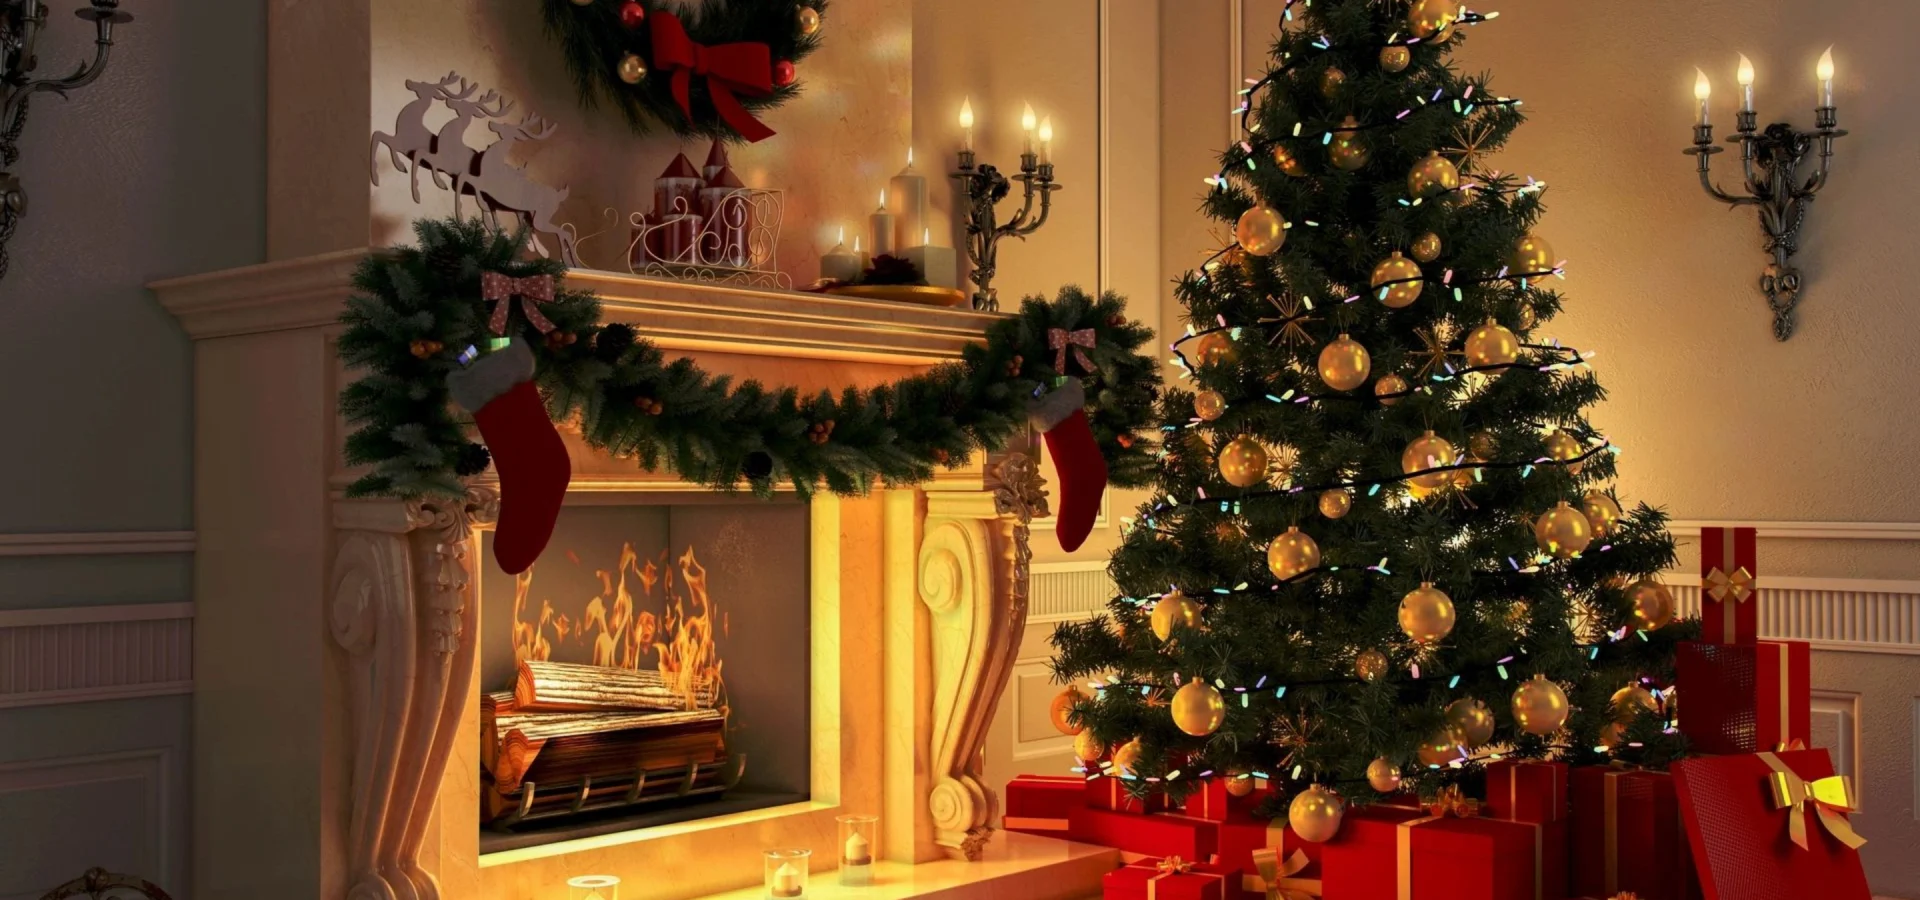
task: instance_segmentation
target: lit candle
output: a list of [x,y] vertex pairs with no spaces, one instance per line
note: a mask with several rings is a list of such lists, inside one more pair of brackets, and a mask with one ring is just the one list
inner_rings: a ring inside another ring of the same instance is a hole
[[1817,77],[1821,83],[1822,107],[1831,107],[1835,105],[1833,88],[1835,69],[1831,45],[1822,55],[1817,65],[1816,72]]
[[863,274],[869,268],[870,262],[869,254],[862,250],[860,241],[860,237],[856,234],[854,246],[852,251],[856,261],[858,271]]
[[925,230],[928,191],[926,179],[914,167],[914,153],[909,147],[906,167],[890,179],[887,196],[892,200],[890,209],[894,215],[893,243],[898,249],[912,246]]
[[1037,125],[1036,115],[1030,104],[1023,104],[1023,110],[1021,121],[1024,136],[1023,143],[1023,154],[1030,154],[1034,152],[1033,142]]
[[772,896],[778,898],[791,898],[803,896],[803,887],[800,872],[792,863],[782,863],[776,870],[771,890]]
[[971,152],[973,148],[973,132],[975,121],[974,114],[970,104],[970,98],[963,98],[963,103],[959,115],[959,124],[963,131],[963,150]]
[[856,831],[849,836],[843,847],[843,864],[864,866],[871,864],[870,842],[860,832]]
[[873,256],[891,255],[894,248],[894,218],[887,208],[887,191],[882,189],[879,199],[879,205],[870,217],[870,239]]
[[1038,133],[1040,143],[1039,158],[1040,163],[1050,163],[1050,153],[1053,136],[1053,129],[1049,115],[1040,122]]
[[931,244],[930,229],[922,229],[920,246],[909,247],[900,252],[902,256],[913,263],[919,270],[928,285],[952,289],[958,286],[957,256],[955,249],[950,247],[937,247]]
[[1736,77],[1738,84],[1742,87],[1743,99],[1741,110],[1745,112],[1752,112],[1754,108],[1754,91],[1755,71],[1751,62],[1744,54],[1740,54]]
[[1694,95],[1699,103],[1699,110],[1698,125],[1703,126],[1709,125],[1709,101],[1711,90],[1711,85],[1709,80],[1702,70],[1696,67],[1697,78],[1694,88]]
[[858,280],[862,270],[858,255],[844,247],[845,229],[841,227],[836,245],[820,259],[820,278],[831,279],[846,283],[850,283]]

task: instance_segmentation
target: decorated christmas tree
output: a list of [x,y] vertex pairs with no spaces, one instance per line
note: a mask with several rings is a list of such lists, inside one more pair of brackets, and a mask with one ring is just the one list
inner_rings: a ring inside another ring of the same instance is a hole
[[1486,75],[1462,75],[1448,59],[1468,31],[1492,19],[1446,0],[1318,0],[1290,5],[1266,75],[1244,90],[1243,140],[1226,150],[1203,207],[1234,230],[1235,241],[1177,283],[1191,325],[1173,349],[1187,381],[1164,396],[1164,446],[1155,493],[1134,515],[1110,569],[1121,592],[1105,616],[1057,629],[1055,675],[1071,685],[1059,707],[1088,771],[1129,778],[1133,791],[1185,795],[1208,779],[1226,779],[1231,794],[1264,776],[1296,820],[1340,815],[1323,790],[1362,804],[1411,788],[1427,794],[1473,779],[1494,755],[1594,763],[1618,757],[1657,764],[1683,749],[1673,727],[1673,646],[1697,627],[1674,621],[1673,598],[1652,577],[1675,561],[1663,513],[1642,504],[1627,512],[1613,484],[1619,450],[1585,415],[1605,394],[1588,363],[1592,353],[1552,338],[1564,265],[1540,234],[1544,183],[1497,169],[1491,156],[1523,121],[1521,100],[1501,95]]

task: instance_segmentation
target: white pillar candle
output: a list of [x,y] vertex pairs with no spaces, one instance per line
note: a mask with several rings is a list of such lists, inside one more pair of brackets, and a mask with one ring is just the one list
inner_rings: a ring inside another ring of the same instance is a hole
[[958,284],[957,258],[955,248],[937,247],[930,243],[930,229],[923,229],[919,246],[909,247],[900,252],[902,256],[912,262],[921,272],[928,285],[954,289]]
[[871,251],[874,256],[891,255],[895,245],[893,229],[894,225],[894,217],[887,209],[887,192],[883,189],[880,195],[880,206],[870,215],[870,233]]
[[820,278],[831,279],[846,283],[850,283],[858,280],[862,271],[860,261],[857,255],[846,248],[844,241],[844,229],[841,229],[840,237],[835,246],[820,258]]
[[890,179],[887,195],[894,218],[892,238],[896,249],[914,246],[921,236],[925,227],[928,196],[927,180],[914,168],[913,151],[909,148],[906,167]]

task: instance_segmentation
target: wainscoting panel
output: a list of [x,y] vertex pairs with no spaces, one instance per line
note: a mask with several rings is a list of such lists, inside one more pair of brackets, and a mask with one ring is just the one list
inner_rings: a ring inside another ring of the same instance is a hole
[[168,749],[152,749],[132,752],[0,764],[0,835],[6,835],[4,853],[0,853],[0,900],[37,900],[49,890],[96,865],[117,872],[139,873],[161,885],[174,884],[167,830],[174,817],[170,804],[176,801],[167,787],[172,766]]
[[1824,747],[1830,751],[1837,774],[1849,776],[1859,785],[1864,777],[1862,770],[1860,719],[1860,697],[1859,693],[1825,690],[1813,690],[1811,697],[1811,726],[1809,740],[1812,747]]
[[1106,570],[1106,562],[1102,560],[1035,564],[1031,569],[1029,622],[1052,622],[1081,619],[1103,610],[1118,590]]
[[0,611],[0,708],[186,693],[192,691],[192,647],[193,607],[191,602]]
[[[1762,637],[1809,641],[1815,649],[1920,655],[1920,582],[1824,578],[1769,577],[1761,575],[1757,595],[1745,602],[1759,602],[1759,631]],[[1676,574],[1663,579],[1674,593],[1682,616],[1699,616],[1701,605],[1701,585]]]

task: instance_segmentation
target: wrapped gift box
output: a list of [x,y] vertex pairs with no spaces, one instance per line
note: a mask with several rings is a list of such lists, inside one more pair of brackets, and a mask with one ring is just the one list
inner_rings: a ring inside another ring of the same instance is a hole
[[1222,822],[1227,821],[1233,813],[1247,814],[1260,805],[1271,793],[1264,779],[1255,779],[1255,786],[1246,796],[1234,797],[1227,792],[1228,778],[1219,777],[1206,780],[1200,788],[1186,797],[1181,810],[1185,815]]
[[1621,892],[1633,892],[1642,900],[1693,900],[1700,895],[1680,815],[1674,779],[1669,773],[1622,768],[1582,767],[1571,773],[1571,892],[1582,897],[1612,897]]
[[1080,806],[1069,812],[1067,837],[1072,840],[1114,848],[1125,852],[1157,857],[1177,856],[1185,860],[1211,859],[1216,852],[1218,823],[1190,817],[1164,813],[1145,815]]
[[1858,851],[1861,841],[1846,819],[1854,795],[1849,780],[1833,775],[1832,763],[1825,749],[1691,758],[1674,764],[1673,771],[1686,833],[1707,900],[1870,900],[1870,893]]
[[[1285,818],[1269,820],[1236,811],[1217,826],[1217,863],[1225,871],[1239,875],[1246,890],[1264,896],[1264,887],[1254,886],[1263,876],[1256,858],[1262,852],[1274,853],[1277,860],[1286,861],[1296,852],[1301,853],[1309,867],[1317,866],[1326,845],[1307,842],[1291,831]],[[1308,868],[1293,874],[1306,878],[1318,878],[1317,868]]]
[[1477,817],[1438,817],[1399,807],[1373,807],[1349,812],[1342,834],[1325,848],[1321,873],[1325,900],[1562,900],[1566,894],[1567,822],[1532,823]]
[[1486,765],[1488,814],[1494,818],[1533,823],[1559,822],[1567,818],[1569,767],[1565,763],[1552,761],[1502,759]]
[[1676,646],[1676,681],[1686,700],[1678,725],[1696,750],[1708,754],[1738,754],[1751,753],[1808,740],[1810,729],[1810,646],[1799,641],[1760,641],[1752,644],[1680,643]]
[[1217,867],[1202,863],[1186,863],[1183,856],[1179,861],[1171,858],[1141,860],[1107,873],[1102,879],[1102,900],[1229,900],[1229,877]]
[[1106,775],[1096,775],[1085,781],[1085,805],[1100,809],[1138,814],[1171,810],[1171,803],[1164,793],[1156,790],[1149,793],[1144,799],[1133,796],[1129,791],[1126,780]]
[[1058,776],[1020,775],[1010,781],[1006,786],[1002,826],[1009,831],[1064,837],[1068,828],[1067,816],[1071,809],[1085,805],[1085,778],[1077,775]]
[[1702,566],[1702,637],[1704,641],[1728,644],[1751,644],[1758,640],[1756,530],[1750,527],[1734,528],[1706,527],[1701,529],[1700,543]]

